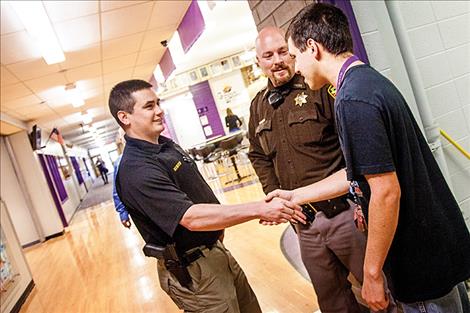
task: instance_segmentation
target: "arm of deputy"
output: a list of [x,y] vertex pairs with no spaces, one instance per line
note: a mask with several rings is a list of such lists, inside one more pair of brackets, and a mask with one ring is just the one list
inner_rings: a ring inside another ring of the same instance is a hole
[[395,172],[388,172],[388,173],[365,175],[371,190],[371,195],[369,204],[368,237],[364,265],[364,282],[362,292],[363,297],[373,309],[378,310],[384,309],[388,304],[388,299],[385,298],[382,270],[383,266],[395,234],[398,222],[401,191],[398,179]]
[[260,219],[275,223],[293,222],[294,223],[300,222],[305,224],[305,216],[301,213],[301,209],[298,205],[286,200],[276,198],[269,202],[262,201],[233,205],[207,204],[194,204],[188,209],[181,219],[180,224],[186,228],[193,231],[210,231],[219,230],[255,219]]
[[257,98],[255,98],[252,103],[250,109],[250,116],[248,128],[248,137],[250,144],[248,156],[259,179],[262,185],[263,190],[266,194],[276,189],[280,188],[280,184],[275,172],[273,160],[268,156],[264,152],[259,141],[259,139],[256,134],[256,128],[259,122],[256,113],[256,104]]

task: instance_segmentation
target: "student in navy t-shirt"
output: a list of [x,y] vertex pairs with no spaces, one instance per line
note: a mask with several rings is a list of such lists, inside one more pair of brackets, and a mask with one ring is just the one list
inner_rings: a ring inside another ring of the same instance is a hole
[[463,307],[468,306],[468,297],[459,298],[458,286],[470,276],[470,236],[461,212],[404,98],[391,82],[368,65],[362,63],[352,53],[352,41],[347,19],[340,9],[326,4],[313,4],[303,9],[292,21],[287,34],[290,53],[296,57],[296,71],[300,72],[311,89],[318,89],[329,82],[336,87],[335,110],[341,146],[346,160],[346,171],[342,170],[318,183],[292,191],[276,191],[267,196],[281,196],[297,203],[327,199],[333,194],[339,194],[349,187],[349,181],[357,182],[368,202],[368,208],[364,207],[368,228],[368,240],[365,258],[362,295],[373,311],[388,307],[388,300],[384,293],[384,282],[381,271],[387,261],[394,295],[402,304],[405,312],[425,312],[431,308],[437,312],[464,312]]

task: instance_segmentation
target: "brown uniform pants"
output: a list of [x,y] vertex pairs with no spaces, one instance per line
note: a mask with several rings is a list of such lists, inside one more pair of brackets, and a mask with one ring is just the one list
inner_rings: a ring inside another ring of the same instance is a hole
[[246,278],[241,268],[233,257],[219,240],[210,250],[207,248],[202,249],[203,256],[189,265],[188,269],[193,281],[191,290],[181,286],[174,276],[166,270],[161,259],[158,263],[158,271],[160,284],[162,288],[172,299],[177,306],[185,312],[204,313],[261,313],[257,299]]
[[[351,208],[330,219],[326,218],[323,212],[319,212],[311,225],[303,225],[299,224],[296,228],[300,246],[302,260],[306,268],[316,292],[321,313],[357,313],[361,312],[356,299],[351,289],[351,284],[348,280],[349,271],[362,285],[363,277],[363,267],[365,255],[366,241],[365,234],[357,230],[353,221],[353,209]],[[398,312],[395,302],[391,298],[391,304],[386,312]]]

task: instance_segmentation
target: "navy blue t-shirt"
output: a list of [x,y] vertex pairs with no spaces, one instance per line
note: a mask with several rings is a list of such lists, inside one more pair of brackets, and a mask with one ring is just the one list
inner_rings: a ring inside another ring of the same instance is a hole
[[341,146],[345,157],[348,180],[357,180],[366,197],[370,198],[370,189],[363,175],[384,173],[396,171],[401,190],[400,207],[398,225],[388,256],[395,296],[399,300],[407,303],[438,298],[444,296],[458,283],[470,277],[470,236],[461,212],[404,98],[395,86],[387,79],[368,65],[359,65],[349,69],[338,92],[335,104],[335,110]]

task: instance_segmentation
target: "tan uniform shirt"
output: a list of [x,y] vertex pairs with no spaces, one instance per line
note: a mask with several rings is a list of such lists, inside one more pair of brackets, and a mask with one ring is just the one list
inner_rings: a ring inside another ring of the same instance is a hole
[[269,92],[274,88],[269,81],[267,88],[260,91],[251,103],[248,138],[250,142],[249,157],[266,193],[278,188],[293,189],[316,182],[336,172],[345,166],[334,121],[334,100],[329,93],[326,86],[317,91],[310,90],[300,75],[295,75],[289,83],[290,91],[280,106],[275,109],[268,101]]

